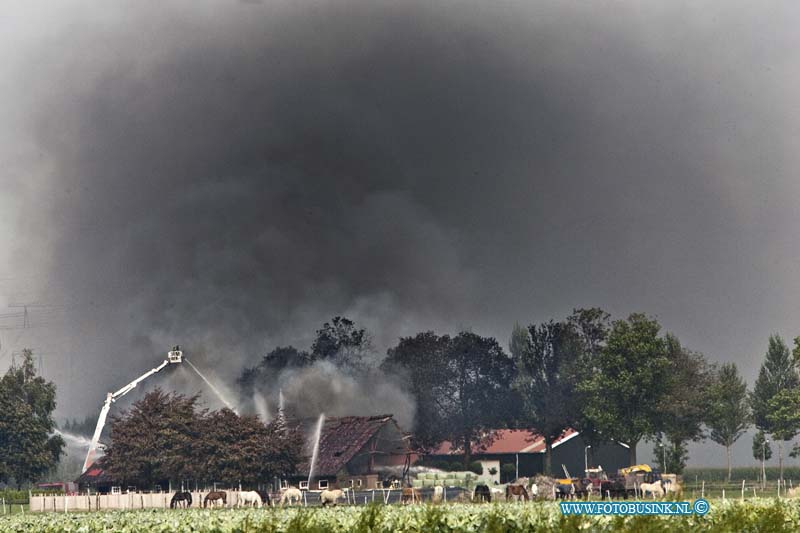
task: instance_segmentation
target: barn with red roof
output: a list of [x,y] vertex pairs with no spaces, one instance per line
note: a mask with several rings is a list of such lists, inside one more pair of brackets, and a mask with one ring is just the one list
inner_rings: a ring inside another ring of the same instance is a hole
[[[543,473],[544,467],[545,444],[542,436],[527,430],[499,429],[488,432],[482,442],[473,444],[472,457],[474,461],[480,461],[484,466],[484,475],[493,478],[501,484],[516,477],[527,477]],[[608,443],[597,446],[596,449],[589,448],[577,430],[567,429],[552,445],[552,467],[555,475],[562,474],[562,463],[571,475],[582,475],[586,461],[591,466],[601,465],[605,471],[614,471],[628,465],[628,446],[620,443]],[[433,464],[444,461],[456,462],[463,460],[463,450],[455,446],[450,441],[443,441],[424,460]]]

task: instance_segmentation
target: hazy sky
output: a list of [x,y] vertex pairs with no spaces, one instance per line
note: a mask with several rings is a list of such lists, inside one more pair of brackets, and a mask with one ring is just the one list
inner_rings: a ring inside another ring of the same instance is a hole
[[[687,346],[720,361],[736,361],[749,381],[755,377],[770,333],[800,336],[800,178],[800,7],[794,2],[672,2],[574,1],[530,2],[190,1],[179,2],[69,2],[3,5],[0,17],[0,314],[21,313],[7,304],[32,303],[27,330],[17,314],[0,319],[0,366],[25,345],[42,354],[44,374],[58,383],[61,415],[80,415],[98,406],[106,390],[120,386],[160,360],[165,348],[180,342],[203,366],[225,381],[276,344],[307,345],[323,320],[343,313],[371,328],[380,349],[424,328],[450,333],[466,327],[506,343],[513,324],[563,317],[575,307],[602,306],[618,318],[638,310],[654,315]],[[708,444],[694,456],[720,462],[717,448]],[[742,439],[736,458],[747,462],[749,439]]]

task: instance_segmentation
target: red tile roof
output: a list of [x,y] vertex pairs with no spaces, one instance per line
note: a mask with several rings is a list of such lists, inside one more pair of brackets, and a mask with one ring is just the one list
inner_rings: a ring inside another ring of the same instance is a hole
[[[545,449],[545,444],[542,436],[527,430],[493,430],[482,445],[478,443],[472,445],[472,454],[504,454],[527,453],[543,453]],[[444,441],[431,453],[435,455],[446,455],[463,453],[461,449],[452,445],[450,441]],[[579,434],[576,430],[569,428],[552,445],[556,447]]]

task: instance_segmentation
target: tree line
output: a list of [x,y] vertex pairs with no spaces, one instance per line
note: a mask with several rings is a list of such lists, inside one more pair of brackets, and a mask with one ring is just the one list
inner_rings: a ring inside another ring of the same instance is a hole
[[541,435],[545,443],[545,471],[552,472],[551,447],[567,427],[577,429],[592,448],[611,441],[629,445],[629,463],[637,464],[637,445],[646,440],[654,443],[653,453],[662,470],[681,473],[688,459],[688,443],[708,439],[725,447],[730,471],[731,447],[752,424],[775,439],[787,440],[800,431],[800,378],[797,348],[793,358],[778,337],[771,338],[764,367],[751,394],[734,363],[710,364],[702,354],[684,347],[676,335],[664,332],[656,319],[639,312],[615,321],[602,308],[577,309],[566,319],[514,326],[507,350],[495,339],[467,331],[450,336],[427,331],[399,339],[382,360],[365,355],[371,351],[370,334],[347,318],[337,317],[323,325],[309,351],[279,346],[264,356],[257,366],[245,369],[238,381],[247,395],[288,368],[300,368],[324,359],[355,372],[382,371],[401,380],[418,405],[413,434],[416,447],[429,452],[444,440],[450,441],[463,455],[464,464],[470,464],[472,450],[487,446],[494,437],[492,430],[507,428],[526,429]]
[[[382,372],[401,381],[418,406],[413,430],[415,447],[429,451],[446,439],[463,452],[465,465],[470,463],[472,449],[489,445],[497,428],[526,429],[541,435],[545,442],[545,469],[551,471],[551,446],[567,427],[576,429],[593,448],[608,441],[629,444],[631,465],[637,462],[637,444],[651,440],[660,469],[681,473],[688,459],[687,443],[707,438],[726,448],[730,473],[730,449],[752,424],[758,429],[752,445],[755,459],[769,459],[772,453],[769,439],[777,445],[782,470],[785,445],[800,433],[800,338],[794,340],[794,351],[776,334],[771,337],[754,389],[749,391],[735,364],[710,364],[702,354],[685,348],[674,334],[664,333],[657,319],[638,312],[614,321],[602,308],[578,309],[564,319],[513,327],[507,351],[496,339],[465,331],[450,335],[426,331],[400,339],[382,358],[375,355],[368,332],[345,317],[336,317],[319,328],[309,351],[279,346],[265,355],[255,367],[244,369],[238,381],[245,397],[285,370],[327,361],[354,374]],[[292,472],[302,457],[302,439],[299,433],[226,410],[210,411],[199,408],[197,398],[155,391],[111,419],[111,444],[105,460],[115,477],[143,487],[161,480],[208,480],[246,483]],[[20,484],[40,478],[57,464],[64,446],[52,416],[55,406],[55,385],[36,375],[32,351],[25,350],[21,363],[10,368],[0,380],[0,481]],[[69,423],[70,429],[93,425],[87,421]],[[788,455],[800,456],[800,446],[794,444]]]

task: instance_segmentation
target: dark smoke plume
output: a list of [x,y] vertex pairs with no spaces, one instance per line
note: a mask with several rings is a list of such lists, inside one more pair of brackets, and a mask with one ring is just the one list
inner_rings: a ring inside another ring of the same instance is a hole
[[78,416],[98,405],[105,391],[131,380],[179,342],[195,363],[231,386],[237,373],[277,345],[308,347],[317,328],[333,315],[347,315],[372,331],[378,354],[402,336],[431,329],[448,334],[465,327],[506,340],[512,325],[564,316],[574,307],[600,305],[616,316],[639,310],[654,314],[687,345],[713,358],[738,360],[752,377],[770,332],[796,335],[797,313],[797,159],[796,52],[800,48],[797,4],[720,3],[524,2],[193,2],[74,2],[56,7],[21,7],[0,19],[6,79],[0,81],[3,121],[0,153],[6,170],[0,227],[8,230],[9,244],[2,253],[14,278],[31,276],[31,297],[63,304],[62,321],[49,329],[59,360],[46,363],[59,383],[60,409]]

